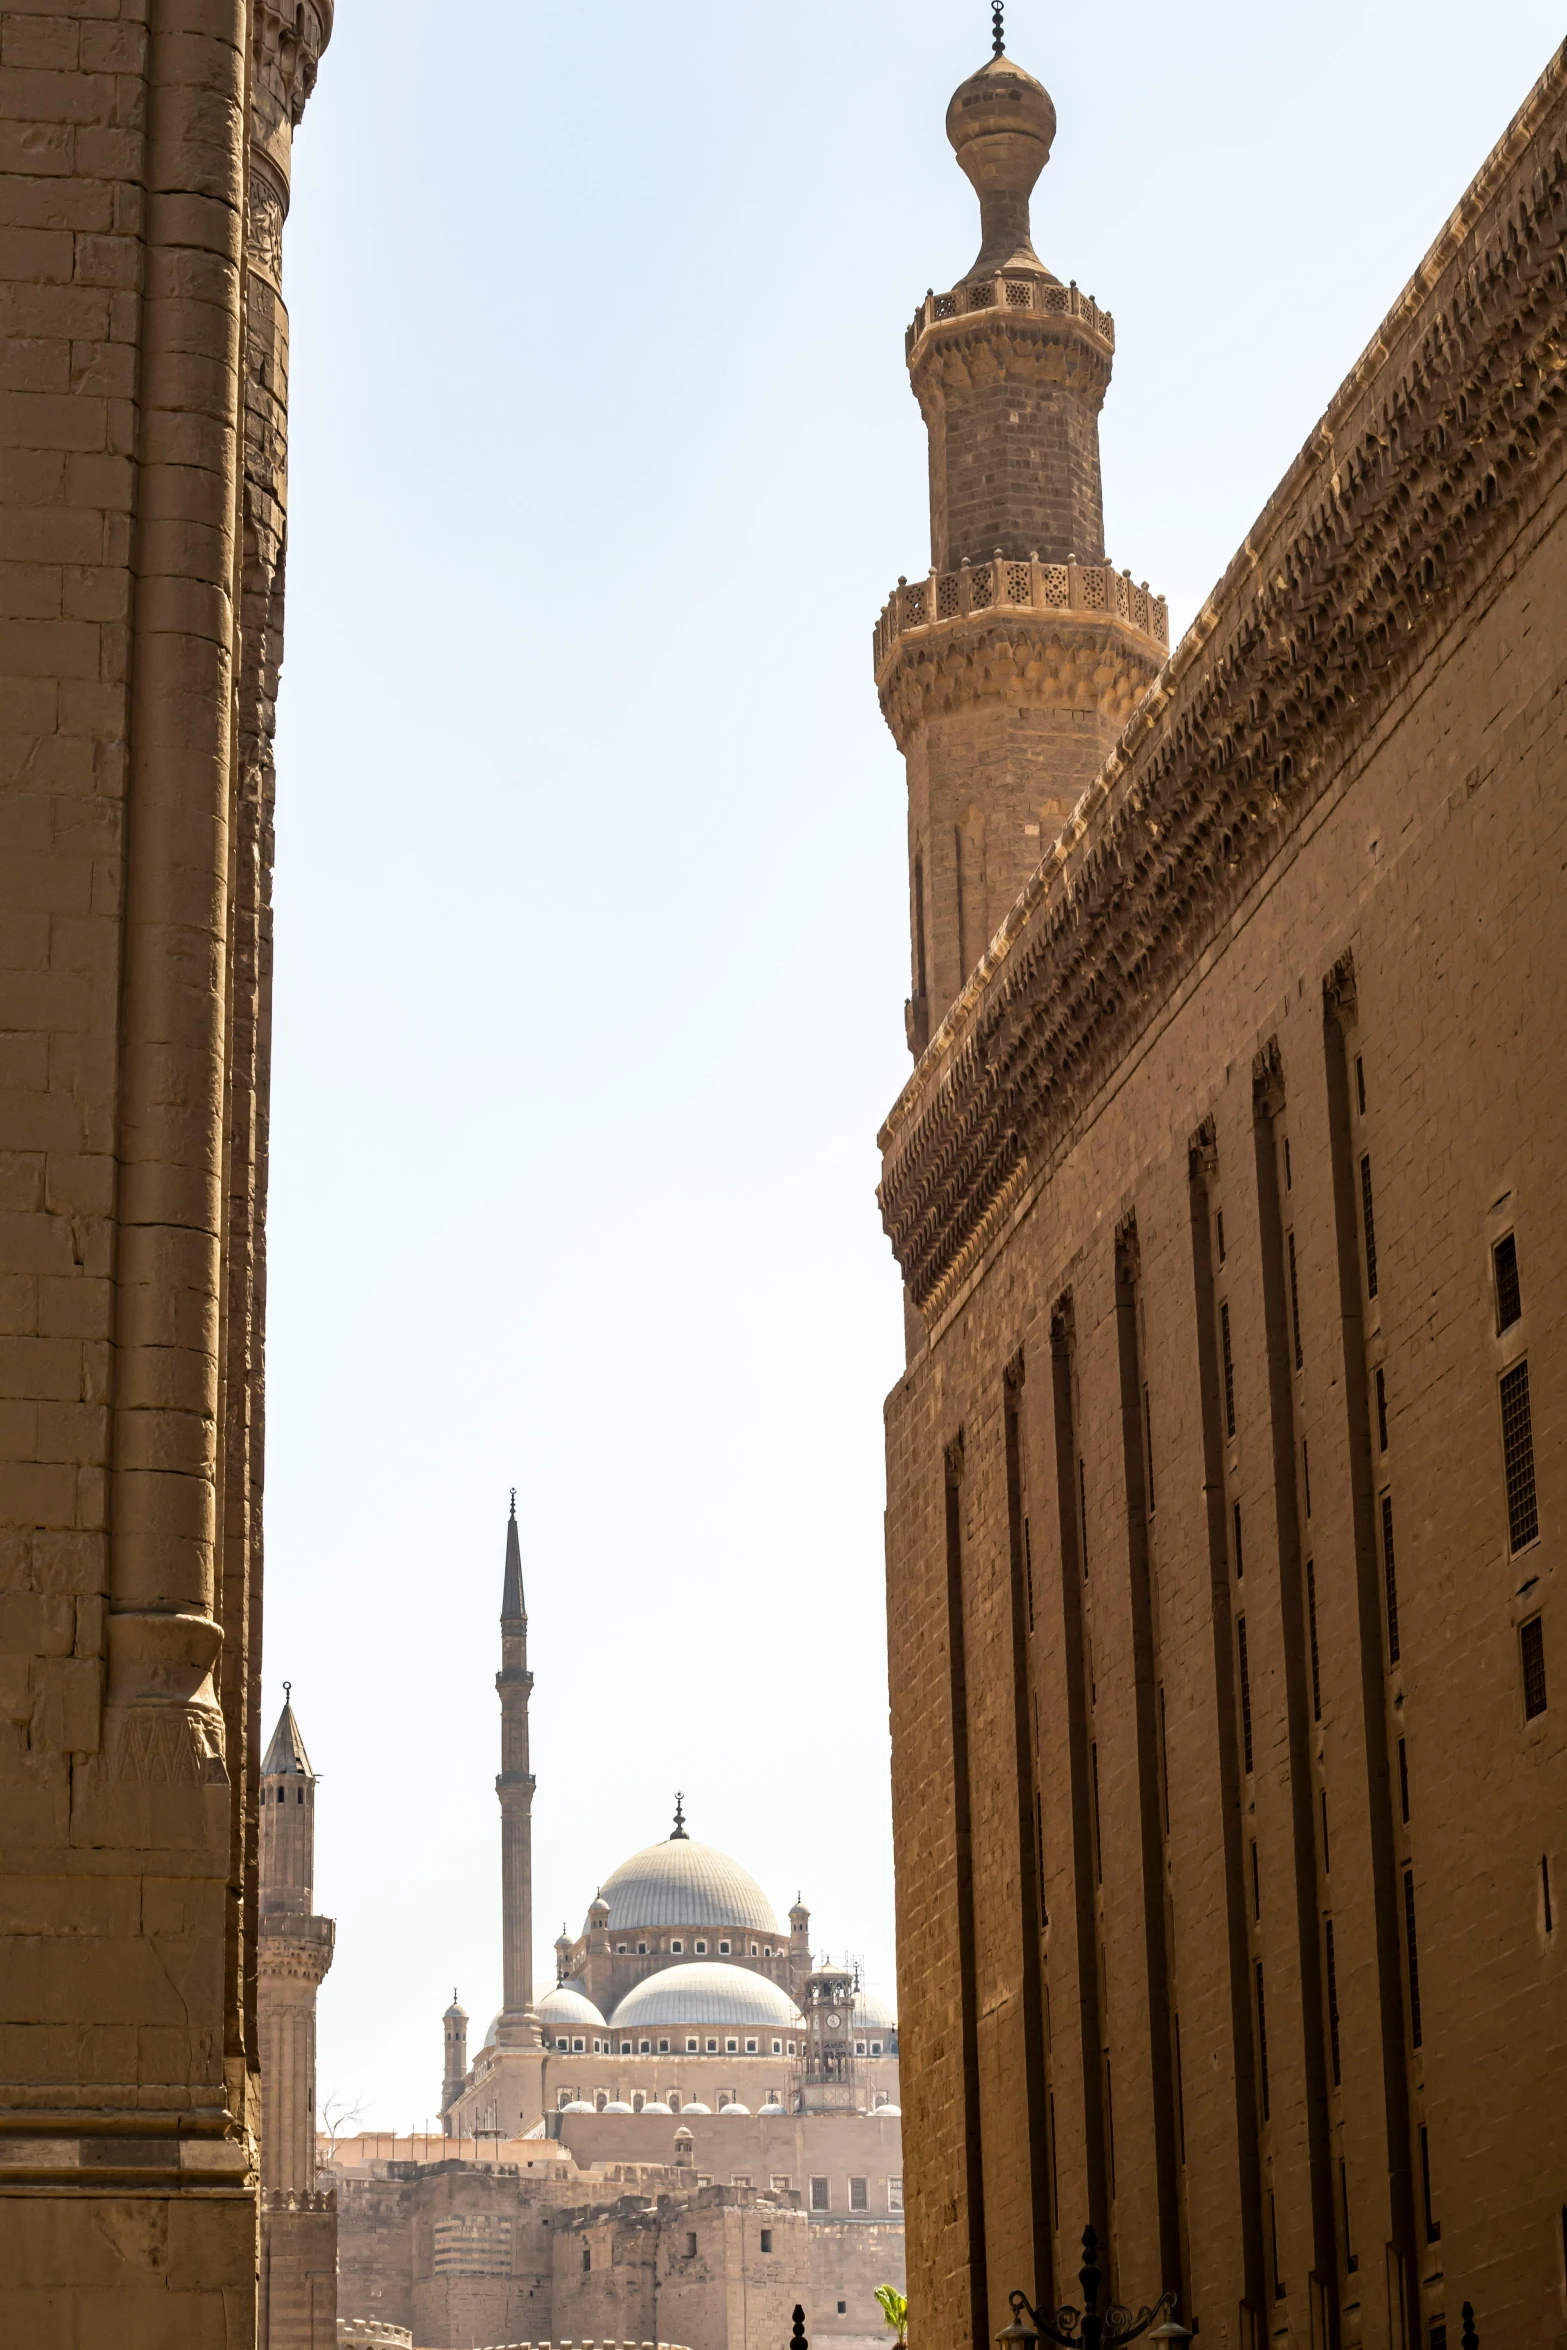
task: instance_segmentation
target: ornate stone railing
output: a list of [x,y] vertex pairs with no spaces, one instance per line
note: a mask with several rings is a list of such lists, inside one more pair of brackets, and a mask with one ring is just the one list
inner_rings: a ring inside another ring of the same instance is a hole
[[970,313],[990,310],[1027,311],[1077,318],[1114,349],[1114,318],[1073,282],[1067,286],[1030,276],[999,276],[989,279],[967,281],[945,294],[928,293],[906,332],[906,357],[910,355],[921,335],[935,323]]
[[1035,559],[1016,561],[997,555],[991,562],[930,575],[912,583],[901,579],[876,622],[873,659],[878,677],[897,639],[907,631],[1002,608],[1106,615],[1128,622],[1167,650],[1169,641],[1167,601],[1110,564],[1044,564]]

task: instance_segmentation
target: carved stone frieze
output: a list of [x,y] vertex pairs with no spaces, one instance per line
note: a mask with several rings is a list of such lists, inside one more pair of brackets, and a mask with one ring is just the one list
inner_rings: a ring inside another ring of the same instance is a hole
[[1567,404],[1567,66],[1555,59],[1346,382],[936,1034],[883,1129],[882,1216],[913,1298],[932,1316],[979,1259],[996,1208],[1046,1167],[1082,1111],[1385,712],[1498,551],[1561,477]]
[[1132,624],[1100,614],[1005,609],[920,627],[896,636],[878,679],[881,709],[901,751],[929,720],[982,701],[1001,701],[1018,708],[1095,711],[1117,725],[1124,724],[1163,663],[1163,646]]
[[949,396],[994,383],[1067,387],[1097,408],[1102,402],[1111,376],[1113,345],[1084,319],[992,310],[933,328],[918,342],[910,362],[911,385],[928,425]]

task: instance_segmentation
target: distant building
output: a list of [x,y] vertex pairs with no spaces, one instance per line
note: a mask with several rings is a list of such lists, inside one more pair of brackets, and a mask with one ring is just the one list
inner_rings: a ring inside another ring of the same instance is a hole
[[760,1885],[736,1860],[688,1835],[679,1797],[671,1836],[634,1854],[600,1882],[578,1935],[558,1938],[556,1986],[536,1999],[531,1975],[531,1807],[526,1620],[515,1509],[507,1525],[501,1621],[503,1998],[470,2065],[466,2012],[455,1995],[442,2019],[442,2136],[407,2141],[368,2132],[325,2150],[337,2199],[343,2321],[407,2328],[422,2350],[567,2340],[677,2342],[692,2350],[782,2350],[795,2302],[806,2305],[811,2335],[850,2348],[886,2340],[874,2287],[904,2282],[902,2150],[896,2010],[862,1989],[853,1967],[812,1961],[809,1912],[798,1898],[782,1925]]

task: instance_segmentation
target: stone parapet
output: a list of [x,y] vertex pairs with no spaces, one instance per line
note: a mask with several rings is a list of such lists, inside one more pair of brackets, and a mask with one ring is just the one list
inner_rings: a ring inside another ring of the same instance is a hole
[[1078,320],[1113,353],[1115,340],[1114,317],[1072,283],[1067,286],[1041,276],[1018,274],[968,280],[945,294],[928,293],[905,333],[905,352],[911,366],[922,337],[933,328],[973,313],[992,311],[1028,312]]
[[874,634],[874,667],[880,688],[902,638],[964,621],[973,615],[1005,608],[1062,614],[1075,613],[1121,620],[1167,652],[1169,640],[1167,601],[1107,562],[1090,564],[1011,561],[998,556],[988,564],[965,564],[911,583],[901,579],[878,618]]

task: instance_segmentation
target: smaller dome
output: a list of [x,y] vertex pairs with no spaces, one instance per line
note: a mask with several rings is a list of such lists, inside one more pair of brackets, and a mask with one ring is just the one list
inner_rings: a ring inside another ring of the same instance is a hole
[[895,2104],[889,2104],[872,2108],[870,2118],[901,2118],[901,2107]]
[[764,2116],[783,2115],[787,2109],[782,2103],[775,2100],[770,2100],[762,2104],[757,2110],[758,2116]]
[[617,2100],[608,2101],[600,2110],[605,2113],[624,2114],[630,2114],[635,2110],[629,2103]]
[[751,2109],[741,2101],[730,2101],[720,2107],[718,2111],[722,2114],[738,2115],[749,2117]]
[[645,2103],[641,2110],[645,2113],[652,2113],[662,2115],[672,2115],[674,2109],[661,2100],[653,2100]]
[[611,2020],[616,2029],[656,2025],[759,2026],[799,2028],[803,2020],[787,1993],[768,1977],[744,1965],[726,1962],[696,1961],[660,1969],[632,1987],[618,2005]]
[[893,2006],[887,2001],[869,1992],[861,1991],[856,1998],[853,2015],[854,2028],[897,2030],[897,2018]]
[[708,2105],[700,2101],[692,2101],[685,2103],[681,2110],[684,2115],[696,2114],[709,2115],[712,2110]]
[[595,2109],[591,2102],[580,2100],[572,2100],[558,2110],[565,2113],[592,2113]]
[[584,2026],[596,2029],[603,2029],[606,2021],[598,2009],[585,1995],[579,1982],[559,1984],[538,2001],[537,2011],[541,2021],[559,2026]]

